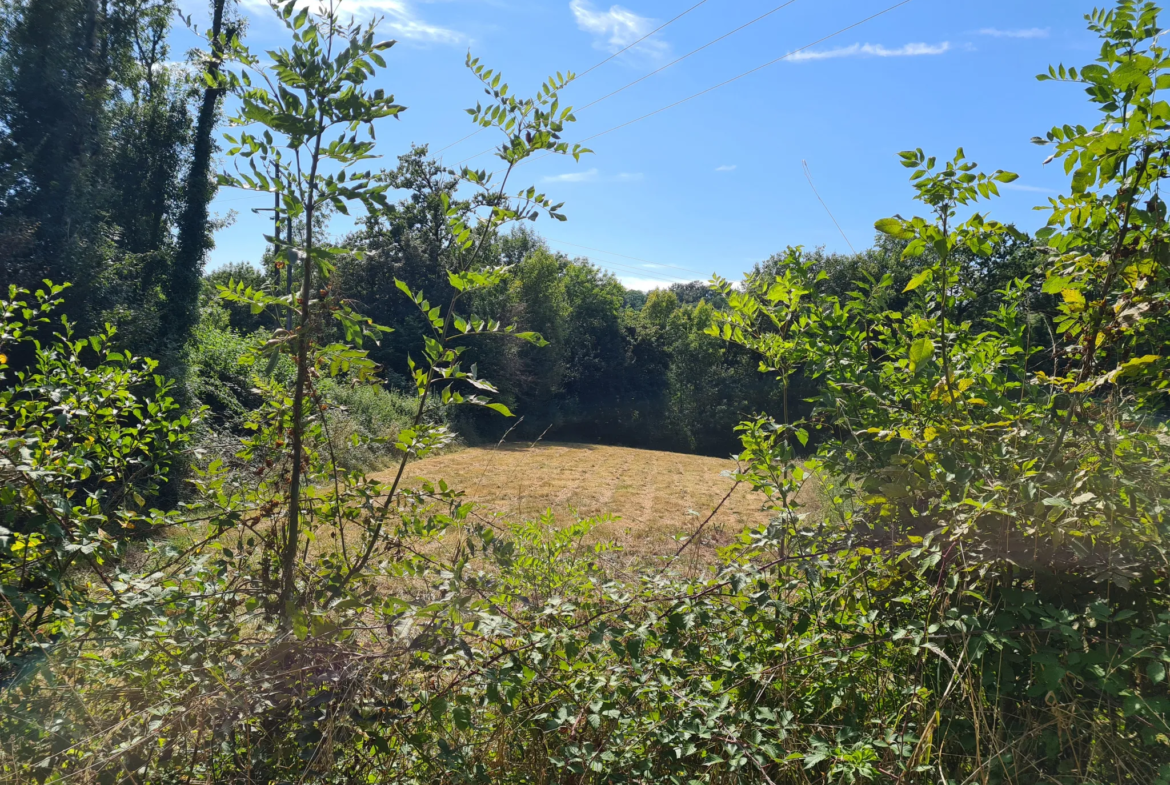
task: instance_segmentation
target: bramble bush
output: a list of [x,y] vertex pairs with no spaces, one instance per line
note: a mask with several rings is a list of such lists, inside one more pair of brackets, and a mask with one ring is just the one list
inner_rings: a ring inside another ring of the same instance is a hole
[[[115,349],[115,329],[83,339],[74,335],[71,323],[63,317],[46,343],[36,340],[58,306],[67,287],[46,282],[44,288],[33,292],[12,286],[0,304],[0,432],[0,636],[0,678],[8,678],[37,661],[47,646],[59,635],[70,613],[89,602],[93,583],[100,582],[116,595],[109,573],[128,539],[171,521],[166,514],[151,507],[172,466],[188,444],[191,425],[199,413],[184,414],[171,396],[172,383],[156,374],[157,362]],[[33,347],[32,365],[14,373],[9,369],[7,353]]]

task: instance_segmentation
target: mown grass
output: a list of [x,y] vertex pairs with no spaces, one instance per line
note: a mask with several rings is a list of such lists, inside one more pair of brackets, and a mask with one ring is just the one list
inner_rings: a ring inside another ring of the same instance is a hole
[[[580,518],[611,515],[591,532],[589,541],[611,541],[621,546],[623,567],[642,565],[675,554],[685,537],[691,536],[710,517],[697,540],[688,547],[688,561],[708,563],[715,557],[717,548],[728,544],[746,527],[766,523],[770,515],[762,509],[763,497],[726,475],[736,469],[734,460],[631,448],[571,443],[544,443],[470,448],[408,465],[406,478],[442,479],[480,506],[480,512],[513,523],[537,518],[550,509],[559,525],[567,525]],[[804,501],[815,508],[816,496],[809,488]]]

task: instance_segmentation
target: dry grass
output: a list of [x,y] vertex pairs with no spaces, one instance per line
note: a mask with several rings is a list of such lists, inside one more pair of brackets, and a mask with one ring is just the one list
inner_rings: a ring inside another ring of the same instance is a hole
[[[594,540],[616,541],[623,549],[628,564],[674,554],[683,538],[694,532],[736,484],[722,472],[734,470],[736,464],[728,459],[617,447],[561,443],[542,443],[535,446],[504,445],[492,448],[471,448],[409,465],[407,478],[442,479],[481,506],[481,510],[511,521],[532,520],[550,509],[562,526],[577,519],[612,514],[617,520],[603,522],[593,531]],[[713,517],[691,549],[705,561],[714,556],[716,547],[728,544],[744,527],[767,522],[768,514],[761,509],[763,497],[740,484]]]

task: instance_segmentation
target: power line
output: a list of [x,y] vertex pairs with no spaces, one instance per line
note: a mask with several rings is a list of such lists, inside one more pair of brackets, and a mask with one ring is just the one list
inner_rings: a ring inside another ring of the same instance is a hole
[[217,200],[220,204],[224,203],[241,201],[255,198],[261,196],[268,196],[270,192],[264,191],[255,191],[243,196],[239,196],[228,199],[223,199]]
[[576,110],[582,111],[595,105],[659,73],[727,38],[761,21],[771,15],[796,2],[796,0],[788,0],[754,19],[691,51],[649,73]]
[[[763,14],[716,38],[662,66],[575,110],[582,111],[592,107],[656,75],[721,41],[763,20],[797,1],[787,0]],[[456,165],[461,165],[479,156],[493,151],[495,147],[484,150],[460,161]],[[475,135],[478,131],[459,140],[463,141]]]
[[686,282],[679,280],[662,278],[650,275],[646,275],[641,271],[636,271],[587,256],[577,258],[582,258],[602,271],[612,274],[617,277],[635,278],[660,284],[664,287]]
[[583,142],[598,138],[673,108],[732,83],[789,58],[799,53],[840,35],[911,2],[913,0],[902,0],[879,12],[847,26],[808,44],[706,89],[656,110],[581,140]]
[[[584,143],[637,123],[714,91],[785,60],[791,57],[891,12],[913,0],[902,0],[876,13],[776,58],[710,87],[648,113],[603,131],[582,139],[577,143]],[[540,160],[554,154],[549,152],[532,160]],[[503,168],[492,173],[496,175]],[[481,153],[471,157],[478,157]]]
[[630,49],[639,44],[697,8],[704,4],[708,0],[699,0],[701,1],[688,8],[676,16],[649,33],[605,59],[591,67],[577,76],[579,78],[609,62]]
[[[645,279],[667,284],[687,283],[688,279],[683,279],[661,273],[657,274],[651,271],[629,265],[611,261],[606,259],[598,260],[588,254],[577,257],[586,259],[591,263],[610,272],[625,274],[634,274]],[[543,238],[555,243],[565,245],[575,245],[545,238]],[[574,247],[585,248],[583,245]],[[604,251],[597,251],[601,253],[609,253]]]
[[599,260],[587,255],[582,257],[599,267],[615,273],[620,273],[629,275],[634,274],[642,278],[666,284],[687,283],[687,280],[660,274],[656,275],[643,269],[607,260]]
[[[774,59],[713,86],[649,113],[581,140],[583,143],[636,123],[706,94],[791,57],[796,54],[845,33],[911,2],[911,0],[900,0],[900,1],[876,13],[842,28],[811,43],[791,51],[780,57]],[[651,264],[655,263],[633,257],[623,257]],[[549,152],[539,158],[545,158],[554,153]],[[565,245],[573,245],[553,240]],[[604,251],[597,251],[601,253],[609,253]],[[624,256],[619,254],[611,254],[617,256]]]
[[[646,40],[704,4],[709,0],[701,0],[640,38],[590,67],[576,76],[575,81],[602,66]],[[436,156],[449,149],[477,135],[486,129],[482,127],[433,153]]]
[[806,160],[802,160],[802,164],[806,178],[814,194],[820,202],[837,228],[842,237],[855,255],[857,253],[837,220],[817,190],[812,180],[811,173]]

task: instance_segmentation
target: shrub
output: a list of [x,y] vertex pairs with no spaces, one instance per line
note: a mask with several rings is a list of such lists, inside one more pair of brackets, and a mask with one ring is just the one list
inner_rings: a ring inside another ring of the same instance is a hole
[[[48,284],[34,293],[12,287],[0,305],[0,454],[0,674],[9,676],[24,655],[34,654],[63,629],[69,610],[88,601],[88,583],[96,578],[115,592],[109,574],[126,538],[169,520],[169,516],[148,506],[178,455],[187,448],[195,412],[183,414],[170,395],[172,384],[154,373],[157,363],[113,349],[114,329],[84,339],[74,337],[70,323],[63,319],[52,341],[42,345],[29,334],[40,323],[48,323],[65,287]],[[11,373],[5,352],[22,344],[36,344],[31,368]]]
[[[317,386],[317,392],[327,406],[327,437],[339,465],[352,470],[369,470],[382,468],[397,455],[396,446],[400,433],[412,426],[418,404],[416,397],[378,385],[351,385],[342,380],[324,379]],[[446,414],[440,406],[431,406],[428,410],[428,420],[435,425],[446,425]]]

